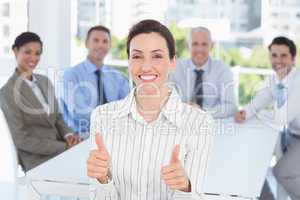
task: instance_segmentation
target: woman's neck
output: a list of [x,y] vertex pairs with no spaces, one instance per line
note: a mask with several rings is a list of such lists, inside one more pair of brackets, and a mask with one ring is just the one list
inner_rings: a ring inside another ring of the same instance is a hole
[[17,69],[18,72],[23,79],[28,79],[26,80],[32,81],[32,71],[27,70],[26,72],[23,68],[22,70],[22,67],[18,66]]
[[162,107],[164,106],[168,99],[170,93],[167,87],[165,87],[156,94],[148,94],[142,91],[137,91],[136,94],[137,109],[138,111],[147,122],[150,122],[156,120],[159,115]]

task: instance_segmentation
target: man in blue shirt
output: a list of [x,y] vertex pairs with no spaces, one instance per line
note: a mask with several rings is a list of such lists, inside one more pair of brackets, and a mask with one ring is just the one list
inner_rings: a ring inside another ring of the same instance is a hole
[[84,139],[89,136],[90,116],[93,109],[99,105],[124,98],[129,93],[129,87],[128,80],[118,71],[110,67],[103,64],[104,59],[111,47],[111,37],[109,29],[103,26],[95,26],[89,29],[85,43],[88,50],[88,54],[86,60],[69,69],[64,73],[63,80],[63,90],[60,96],[60,104],[65,122],[77,133]]

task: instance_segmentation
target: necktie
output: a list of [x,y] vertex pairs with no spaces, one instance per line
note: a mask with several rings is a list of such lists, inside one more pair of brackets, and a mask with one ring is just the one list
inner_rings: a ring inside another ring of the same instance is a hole
[[107,101],[104,89],[104,85],[102,79],[102,75],[103,75],[100,69],[95,72],[97,76],[98,80],[97,83],[98,81],[98,102],[99,104],[97,105],[101,105],[107,103]]
[[291,136],[289,131],[287,127],[288,126],[284,126],[283,130],[281,132],[281,148],[283,153],[286,153],[288,150],[289,140]]
[[[277,109],[279,109],[285,104],[287,97],[286,90],[285,86],[281,83],[278,83],[276,86],[276,97]],[[289,133],[286,124],[281,132],[281,148],[283,153],[285,153],[287,151],[288,143]]]
[[203,75],[204,71],[202,70],[194,70],[196,75],[196,79],[194,87],[194,92],[196,103],[201,107],[202,107],[203,101]]
[[282,83],[278,83],[276,86],[276,97],[277,107],[278,109],[282,107],[286,101],[287,97],[286,89],[284,85]]

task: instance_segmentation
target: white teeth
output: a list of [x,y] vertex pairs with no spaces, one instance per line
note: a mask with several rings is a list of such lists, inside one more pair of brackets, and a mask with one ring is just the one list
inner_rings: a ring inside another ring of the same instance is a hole
[[152,80],[156,78],[156,75],[140,75],[140,78],[143,80]]

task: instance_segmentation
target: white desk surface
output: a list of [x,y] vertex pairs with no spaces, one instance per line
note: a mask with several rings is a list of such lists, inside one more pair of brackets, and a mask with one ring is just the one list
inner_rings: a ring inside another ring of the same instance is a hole
[[269,167],[277,140],[279,131],[279,127],[271,126],[271,124],[257,120],[251,120],[244,124],[238,124],[231,122],[234,120],[222,120],[216,121],[218,128],[215,139],[212,153],[213,155],[208,170],[207,178],[204,184],[204,191],[208,193],[213,193],[227,195],[237,195],[243,197],[249,197],[251,198],[259,196]]
[[26,173],[27,179],[36,180],[46,180],[62,182],[73,183],[88,183],[89,181],[86,172],[86,164],[91,146],[91,140],[87,139],[74,147],[55,157],[51,159],[39,166],[31,170]]
[[[244,124],[239,124],[233,123],[233,120],[228,119],[221,121],[216,121],[217,127],[216,136],[214,142],[213,155],[205,184],[205,191],[209,193],[215,193],[225,195],[238,195],[244,197],[255,197],[259,195],[276,143],[278,132],[278,127],[270,127],[270,125],[256,120],[252,120]],[[88,184],[89,182],[86,172],[86,163],[90,148],[90,140],[86,140],[80,144],[37,167],[27,172],[28,179],[34,181],[43,181],[48,180],[61,183]]]

